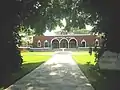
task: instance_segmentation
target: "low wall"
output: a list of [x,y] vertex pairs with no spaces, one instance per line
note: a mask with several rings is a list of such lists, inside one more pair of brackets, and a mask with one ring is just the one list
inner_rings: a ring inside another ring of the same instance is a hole
[[29,51],[34,52],[47,52],[45,51],[49,52],[53,50],[50,48],[30,48]]
[[29,51],[30,47],[20,47],[18,48],[20,52],[25,52]]
[[[30,51],[31,52],[49,52],[54,51],[52,52],[57,51],[63,51],[63,50],[64,49],[64,51],[87,51],[89,50],[89,47],[83,47],[73,48],[59,48],[55,49],[47,48],[37,48],[23,47],[19,47],[19,50],[22,52]],[[93,46],[92,48],[94,48]]]
[[89,47],[80,47],[80,48],[59,48],[55,49],[47,48],[29,48],[29,51],[34,52],[45,52],[58,51],[63,51],[63,50],[64,49],[64,51],[87,51],[89,50]]
[[66,51],[88,51],[89,49],[89,47],[81,47],[79,48],[68,48],[64,50]]

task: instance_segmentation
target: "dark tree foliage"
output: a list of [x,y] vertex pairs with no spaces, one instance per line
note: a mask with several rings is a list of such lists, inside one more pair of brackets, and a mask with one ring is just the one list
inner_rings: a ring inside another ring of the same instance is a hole
[[[67,24],[65,28],[65,30],[71,30],[71,26],[73,28],[81,28],[85,27],[85,24],[88,24],[93,26],[93,32],[100,33],[104,33],[104,37],[103,35],[105,42],[103,43],[106,44],[107,49],[114,52],[120,52],[120,50],[119,45],[120,47],[119,39],[116,39],[120,37],[119,32],[120,28],[119,26],[120,20],[119,15],[120,17],[120,13],[119,0],[81,0],[46,0],[43,2],[40,0],[36,1],[39,2],[38,5],[40,7],[37,7],[37,14],[35,14],[30,16],[33,17],[33,18],[31,22],[32,26],[37,28],[36,29],[37,33],[41,31],[39,30],[43,31],[47,29],[45,28],[52,29],[58,24],[60,24],[60,19],[66,18]],[[34,15],[36,16],[37,15],[34,19]],[[36,21],[37,19],[37,23]],[[30,21],[29,22],[30,24]]]
[[[119,40],[118,38],[120,37],[119,33],[120,27],[119,28],[120,21],[120,17],[119,19],[120,12],[119,1],[117,0],[111,1],[113,0],[84,0],[86,1],[82,0],[85,2],[83,2],[84,12],[92,14],[90,15],[92,16],[88,18],[92,19],[90,20],[95,22],[92,24],[96,27],[93,29],[95,33],[96,32],[103,33],[105,34],[104,38],[105,42],[103,43],[106,44],[106,47],[109,50],[113,52],[115,52],[119,53],[120,51],[120,47],[119,47],[120,45]],[[104,44],[103,47],[104,46],[105,46]]]
[[[37,1],[37,6],[36,3],[32,9],[31,7],[29,11],[31,11],[29,15],[26,16],[26,18],[28,18],[23,21],[25,26],[29,26],[29,25],[34,28],[36,29],[36,34],[40,34],[44,32],[47,29],[51,30],[55,28],[58,24],[60,27],[64,25],[61,22],[62,19],[65,18],[67,22],[67,27],[66,25],[65,30],[70,31],[71,29],[71,27],[76,28],[81,28],[85,27],[85,21],[83,17],[84,17],[83,13],[79,12],[77,8],[76,10],[76,5],[78,1],[76,0],[46,0],[43,2],[40,0]],[[33,8],[37,9],[35,12],[33,9]],[[27,4],[26,7],[29,7]]]
[[[32,15],[30,16],[34,18],[32,19],[30,18],[31,21],[28,19],[24,21],[26,21],[28,20],[28,25],[30,25],[30,21],[32,26],[36,28],[36,32],[37,34],[42,32],[48,29],[52,30],[56,25],[62,25],[60,22],[61,19],[65,18],[67,23],[67,24],[64,30],[71,31],[71,27],[74,28],[78,28],[80,29],[85,27],[85,24],[88,24],[93,26],[94,27],[92,31],[99,34],[104,33],[104,36],[101,38],[104,38],[101,48],[97,53],[99,54],[97,58],[98,58],[102,55],[105,50],[111,50],[109,51],[120,53],[120,45],[119,41],[120,35],[119,36],[120,24],[120,17],[119,19],[120,13],[119,0],[80,0],[46,0],[43,2],[40,0],[36,1],[39,2],[38,5],[40,7],[37,7],[37,14]],[[37,16],[35,19],[34,17],[37,15]]]
[[[46,29],[52,30],[57,25],[63,26],[62,25],[60,21],[60,20],[64,18],[66,19],[67,24],[64,30],[70,31],[72,26],[72,28],[78,28],[80,29],[85,27],[85,24],[88,24],[93,26],[93,32],[101,34],[102,33],[104,33],[103,39],[105,40],[101,48],[106,48],[106,50],[110,50],[110,51],[119,53],[120,51],[119,45],[120,47],[119,38],[117,41],[116,39],[120,37],[119,32],[120,27],[119,26],[120,20],[119,15],[120,17],[120,12],[119,1],[117,0],[111,1],[113,0],[44,0],[46,1],[36,0],[33,4],[33,0],[29,0],[32,2],[26,3],[25,7],[26,17],[28,19],[24,19],[24,25],[30,25],[34,28],[36,29],[36,33],[38,34],[42,34]],[[28,13],[29,10],[29,15]],[[103,50],[105,49],[101,49]]]
[[22,63],[22,59],[20,53],[20,51],[18,49],[18,45],[20,44],[19,40],[20,38],[17,32],[18,32],[17,29],[17,25],[18,27],[20,23],[20,19],[18,14],[21,10],[22,6],[20,2],[15,0],[1,0],[0,3],[0,12],[1,10],[0,19],[0,31],[1,29],[0,38],[1,43],[0,46],[0,53],[1,51],[0,56],[0,86],[5,84],[8,78],[11,74],[12,73],[18,71],[20,68]]

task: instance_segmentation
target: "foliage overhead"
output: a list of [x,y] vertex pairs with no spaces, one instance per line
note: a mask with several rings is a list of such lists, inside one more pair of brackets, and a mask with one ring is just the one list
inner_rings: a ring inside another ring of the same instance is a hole
[[[74,28],[78,28],[80,29],[85,27],[85,24],[93,26],[93,32],[98,33],[104,33],[105,35],[104,39],[105,38],[107,38],[105,41],[105,43],[109,50],[117,52],[119,52],[120,50],[116,47],[120,46],[115,40],[115,38],[119,37],[119,29],[120,29],[119,25],[120,21],[119,16],[120,16],[119,12],[120,12],[119,4],[118,0],[113,0],[115,1],[109,0],[43,0],[45,1],[37,0],[27,0],[31,2],[25,4],[24,6],[25,10],[24,12],[28,12],[25,14],[27,19],[23,21],[25,25],[30,25],[35,28],[36,28],[36,33],[41,34],[47,29],[51,30],[57,26],[58,25],[62,26],[61,20],[64,18],[66,19],[67,24],[64,30],[71,31],[71,27]],[[29,15],[28,13],[29,11]]]
[[[68,31],[72,28],[70,27],[77,28],[75,27],[80,28],[86,27],[85,26],[85,21],[83,17],[84,17],[81,12],[77,12],[79,11],[75,8],[77,7],[76,5],[78,1],[72,0],[49,0],[44,3],[42,3],[42,2],[38,0],[37,2],[39,2],[38,5],[36,13],[31,15],[29,18],[24,21],[25,26],[26,25],[30,25],[35,28],[36,28],[37,33],[44,31],[47,29],[51,30],[54,29],[58,24],[60,27],[64,25],[62,23],[61,21],[64,17],[67,23],[66,27],[64,28]],[[31,11],[32,13],[32,10]]]
[[[70,28],[71,27],[78,27],[82,28],[85,27],[85,23],[88,24],[93,25],[93,26],[97,25],[98,28],[102,26],[99,22],[100,22],[103,24],[110,22],[108,20],[113,14],[115,12],[113,8],[112,7],[111,2],[108,0],[95,0],[97,1],[91,0],[45,0],[43,3],[41,0],[37,0],[33,2],[35,3],[32,2],[33,0],[31,2],[27,3],[26,4],[24,8],[25,8],[25,13],[27,10],[26,18],[28,18],[30,15],[30,19],[27,19],[25,25],[26,24],[33,26],[35,25],[33,24],[37,24],[42,28],[40,29],[45,28],[43,29],[49,28],[50,30],[57,25],[59,25],[61,26],[60,20],[64,18],[66,19],[67,23],[66,29]],[[102,31],[107,30],[107,25],[104,30],[102,28]],[[99,27],[98,22],[100,25]],[[98,30],[96,31],[101,31],[99,30]],[[29,10],[29,15],[28,13]]]

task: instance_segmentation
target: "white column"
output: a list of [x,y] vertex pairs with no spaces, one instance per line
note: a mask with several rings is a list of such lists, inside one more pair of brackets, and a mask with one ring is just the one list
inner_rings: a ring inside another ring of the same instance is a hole
[[59,43],[59,49],[60,47],[60,41]]
[[76,42],[76,48],[78,48],[78,42]]
[[68,43],[68,49],[69,47],[69,41]]
[[51,50],[52,48],[52,41],[51,43]]

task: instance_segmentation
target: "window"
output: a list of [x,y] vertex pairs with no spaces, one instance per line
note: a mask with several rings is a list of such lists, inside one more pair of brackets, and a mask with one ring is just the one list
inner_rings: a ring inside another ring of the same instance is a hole
[[86,41],[83,39],[81,42],[81,46],[84,47],[86,47]]
[[41,47],[41,42],[42,41],[38,40],[37,45],[37,47]]
[[44,42],[44,47],[49,47],[49,43],[46,39]]
[[97,38],[95,41],[95,46],[99,46],[99,40]]

